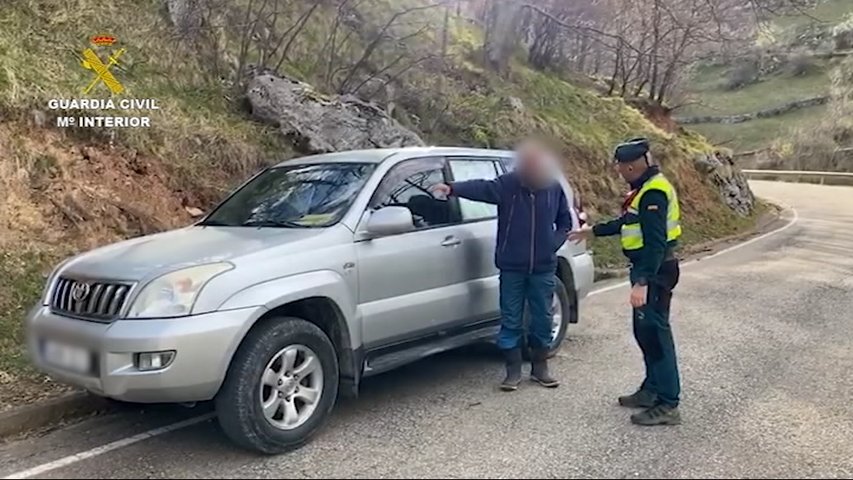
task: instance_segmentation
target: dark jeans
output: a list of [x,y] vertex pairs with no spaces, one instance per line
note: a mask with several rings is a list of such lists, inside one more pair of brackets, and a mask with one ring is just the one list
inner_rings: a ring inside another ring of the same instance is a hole
[[669,317],[673,289],[678,283],[680,273],[678,260],[669,260],[664,262],[655,281],[649,284],[647,303],[643,308],[633,309],[633,328],[635,337],[643,354],[646,371],[646,377],[640,389],[658,394],[660,403],[673,407],[679,404],[680,384],[676,353]]
[[529,274],[522,272],[501,271],[500,276],[500,306],[502,318],[500,331],[498,339],[498,347],[503,350],[508,350],[520,347],[524,333],[524,306],[528,305],[530,314],[529,337],[530,347],[535,349],[548,348],[551,343],[552,314],[551,309],[552,300],[555,287],[555,273],[539,273]]

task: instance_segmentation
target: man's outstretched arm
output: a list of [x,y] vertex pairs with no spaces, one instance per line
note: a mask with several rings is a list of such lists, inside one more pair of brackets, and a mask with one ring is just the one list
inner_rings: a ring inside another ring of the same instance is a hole
[[434,190],[448,196],[454,196],[470,200],[496,205],[500,203],[505,180],[501,177],[493,180],[474,180],[435,185]]

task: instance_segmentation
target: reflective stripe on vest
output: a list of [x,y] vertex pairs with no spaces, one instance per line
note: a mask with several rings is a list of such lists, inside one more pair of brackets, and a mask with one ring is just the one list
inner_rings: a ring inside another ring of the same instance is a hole
[[[628,209],[630,213],[638,214],[641,200],[643,195],[650,190],[661,190],[667,197],[668,202],[667,221],[667,241],[670,242],[678,239],[682,233],[680,218],[680,207],[675,189],[672,185],[662,174],[658,174],[646,181],[632,201]],[[641,226],[638,219],[636,223],[623,225],[621,229],[621,245],[624,250],[638,250],[644,247]]]

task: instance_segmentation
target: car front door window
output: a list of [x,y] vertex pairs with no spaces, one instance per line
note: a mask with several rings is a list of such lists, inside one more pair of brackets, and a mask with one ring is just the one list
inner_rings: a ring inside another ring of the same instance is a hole
[[412,213],[415,227],[419,229],[436,227],[458,223],[459,219],[458,213],[452,201],[436,199],[432,193],[432,188],[436,185],[446,181],[445,172],[445,160],[440,158],[426,158],[406,161],[392,168],[381,183],[374,196],[370,206],[374,209],[392,206],[400,206],[408,208]]

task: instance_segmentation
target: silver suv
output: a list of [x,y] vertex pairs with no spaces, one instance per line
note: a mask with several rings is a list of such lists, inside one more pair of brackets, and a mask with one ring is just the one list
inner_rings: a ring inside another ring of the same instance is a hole
[[[220,424],[229,437],[242,446],[267,453],[280,452],[304,443],[327,419],[339,394],[355,396],[361,380],[439,352],[494,338],[499,325],[498,278],[493,259],[496,231],[496,207],[464,200],[434,198],[430,188],[439,182],[496,177],[512,168],[512,152],[453,148],[408,148],[342,152],[287,161],[258,173],[194,226],[112,244],[66,260],[51,274],[41,302],[27,316],[29,347],[36,366],[57,379],[113,399],[142,403],[215,401]],[[593,262],[584,245],[565,244],[559,251],[558,286],[553,302],[553,352],[560,347],[569,324],[578,322],[578,300],[586,295],[593,282]],[[560,177],[577,223],[579,214],[570,185]]]

